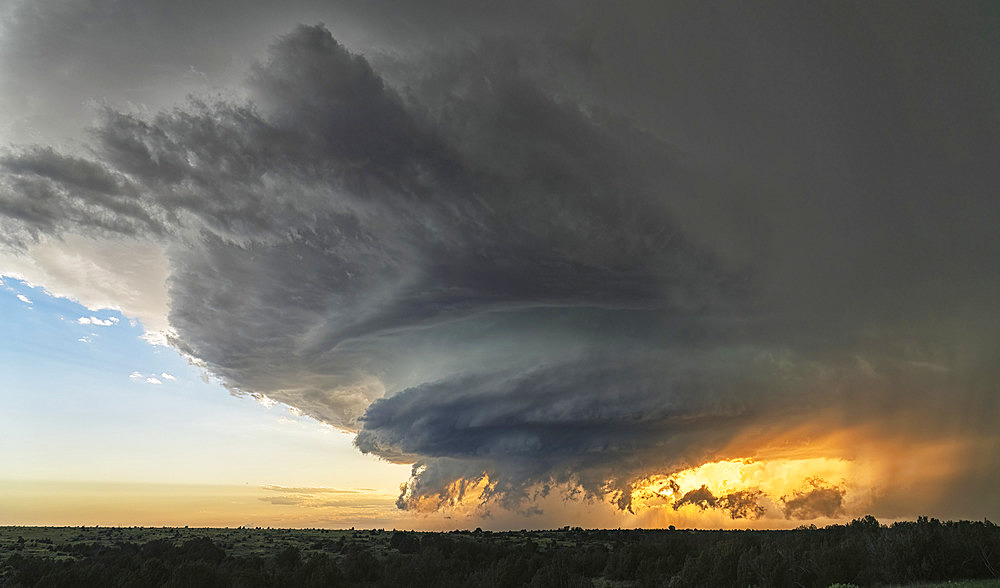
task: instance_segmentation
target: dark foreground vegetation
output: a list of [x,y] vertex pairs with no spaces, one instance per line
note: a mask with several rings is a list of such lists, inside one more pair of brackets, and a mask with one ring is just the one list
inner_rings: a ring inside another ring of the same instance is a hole
[[590,530],[574,528],[550,531],[485,532],[480,530],[433,533],[342,530],[0,527],[0,587],[128,587],[159,586],[184,587],[465,586],[760,586],[901,585],[963,579],[989,579],[993,581],[949,585],[1000,586],[1000,527],[990,522],[943,522],[925,518],[883,527],[871,516],[843,525],[782,531]]

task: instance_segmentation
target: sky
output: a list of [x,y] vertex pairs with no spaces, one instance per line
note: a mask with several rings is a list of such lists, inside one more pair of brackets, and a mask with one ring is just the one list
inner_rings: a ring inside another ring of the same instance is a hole
[[379,1],[219,1],[5,0],[0,3],[0,213],[0,524],[55,524],[445,528],[657,527],[780,528],[841,522],[870,513],[879,518],[999,518],[1000,420],[1000,202],[1000,8],[989,2],[683,3]]

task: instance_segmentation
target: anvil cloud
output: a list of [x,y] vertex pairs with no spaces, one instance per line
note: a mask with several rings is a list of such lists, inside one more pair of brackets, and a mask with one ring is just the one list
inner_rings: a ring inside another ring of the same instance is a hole
[[[903,447],[953,440],[965,465],[915,508],[988,507],[990,497],[975,489],[1000,480],[995,460],[1000,312],[1000,239],[995,234],[998,139],[996,56],[976,63],[997,40],[963,37],[972,16],[957,11],[933,48],[908,56],[928,23],[911,16],[892,29],[883,21],[895,12],[832,15],[843,31],[810,13],[791,23],[762,7],[762,31],[737,27],[736,16],[655,15],[671,33],[662,40],[644,29],[642,8],[633,5],[611,22],[566,32],[555,17],[517,33],[502,20],[470,41],[433,44],[409,56],[352,53],[323,25],[301,25],[277,37],[235,92],[144,114],[105,105],[85,151],[46,145],[11,145],[0,159],[0,235],[11,258],[81,236],[104,243],[142,243],[162,252],[168,267],[169,342],[241,393],[267,396],[351,432],[360,450],[415,467],[397,504],[414,509],[442,507],[467,481],[484,481],[480,499],[518,510],[558,487],[629,508],[635,481],[725,458],[795,455],[806,443],[838,431],[864,431],[852,441],[821,449],[847,460],[909,460]],[[816,480],[812,490],[787,495],[785,514],[797,518],[841,515],[841,491]],[[882,479],[873,507],[898,515],[905,487],[924,474]],[[730,494],[736,512],[754,512],[753,489]],[[684,501],[713,506],[719,498],[704,487]],[[717,40],[699,38],[684,23],[698,23]],[[617,26],[636,31],[635,39],[613,38]],[[410,33],[420,38],[432,26],[419,20]]]

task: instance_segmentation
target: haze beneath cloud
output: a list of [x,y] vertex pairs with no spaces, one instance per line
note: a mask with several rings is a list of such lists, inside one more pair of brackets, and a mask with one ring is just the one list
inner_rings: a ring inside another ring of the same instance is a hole
[[[59,90],[93,95],[98,114],[85,140],[25,142],[30,117],[7,125],[14,142],[0,156],[0,268],[96,307],[121,308],[238,392],[269,398],[356,434],[359,450],[415,467],[396,504],[417,511],[450,507],[463,498],[529,514],[552,491],[630,509],[651,479],[668,491],[676,473],[723,460],[835,459],[852,465],[836,480],[805,472],[781,489],[692,487],[666,505],[724,509],[734,517],[775,516],[806,520],[850,514],[848,505],[889,516],[996,516],[1000,303],[999,171],[1000,71],[996,5],[985,3],[696,7],[507,5],[476,10],[444,3],[374,4],[365,9],[294,3],[305,24],[282,23],[262,4],[235,21],[226,3],[205,18],[220,25],[219,35],[184,34],[184,2],[162,23],[153,17],[168,6],[149,1],[119,12],[108,2],[15,4],[5,18],[4,75],[30,71],[3,100]],[[95,35],[139,22],[151,27],[148,44],[127,36],[112,43]],[[341,10],[354,50],[317,19]],[[152,96],[161,75],[198,96]],[[179,83],[186,65],[223,85]],[[58,95],[42,107],[78,121]],[[37,136],[80,135],[68,122]],[[81,72],[107,77],[108,95]],[[83,15],[92,28],[70,25]]]

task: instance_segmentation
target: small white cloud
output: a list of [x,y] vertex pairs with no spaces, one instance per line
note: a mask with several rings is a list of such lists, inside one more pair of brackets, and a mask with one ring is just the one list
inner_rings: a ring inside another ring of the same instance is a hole
[[168,373],[164,372],[159,375],[162,379],[171,381],[176,380],[176,377]]
[[162,384],[162,381],[154,377],[149,377],[145,379],[145,383],[150,384],[158,385]]
[[21,301],[26,304],[33,304],[32,300],[30,299],[26,296],[22,294],[17,294],[17,298]]
[[150,332],[145,332],[139,337],[151,345],[164,347],[169,346],[168,333],[161,331],[154,331]]
[[133,371],[129,376],[130,379],[134,381],[138,381],[143,380],[145,376],[137,371]]
[[108,326],[112,326],[118,323],[119,319],[115,317],[110,317],[107,319],[101,319],[94,316],[88,317],[81,317],[77,319],[77,323],[83,325]]
[[82,337],[78,339],[79,342],[86,343],[90,343],[90,341],[88,337]]

